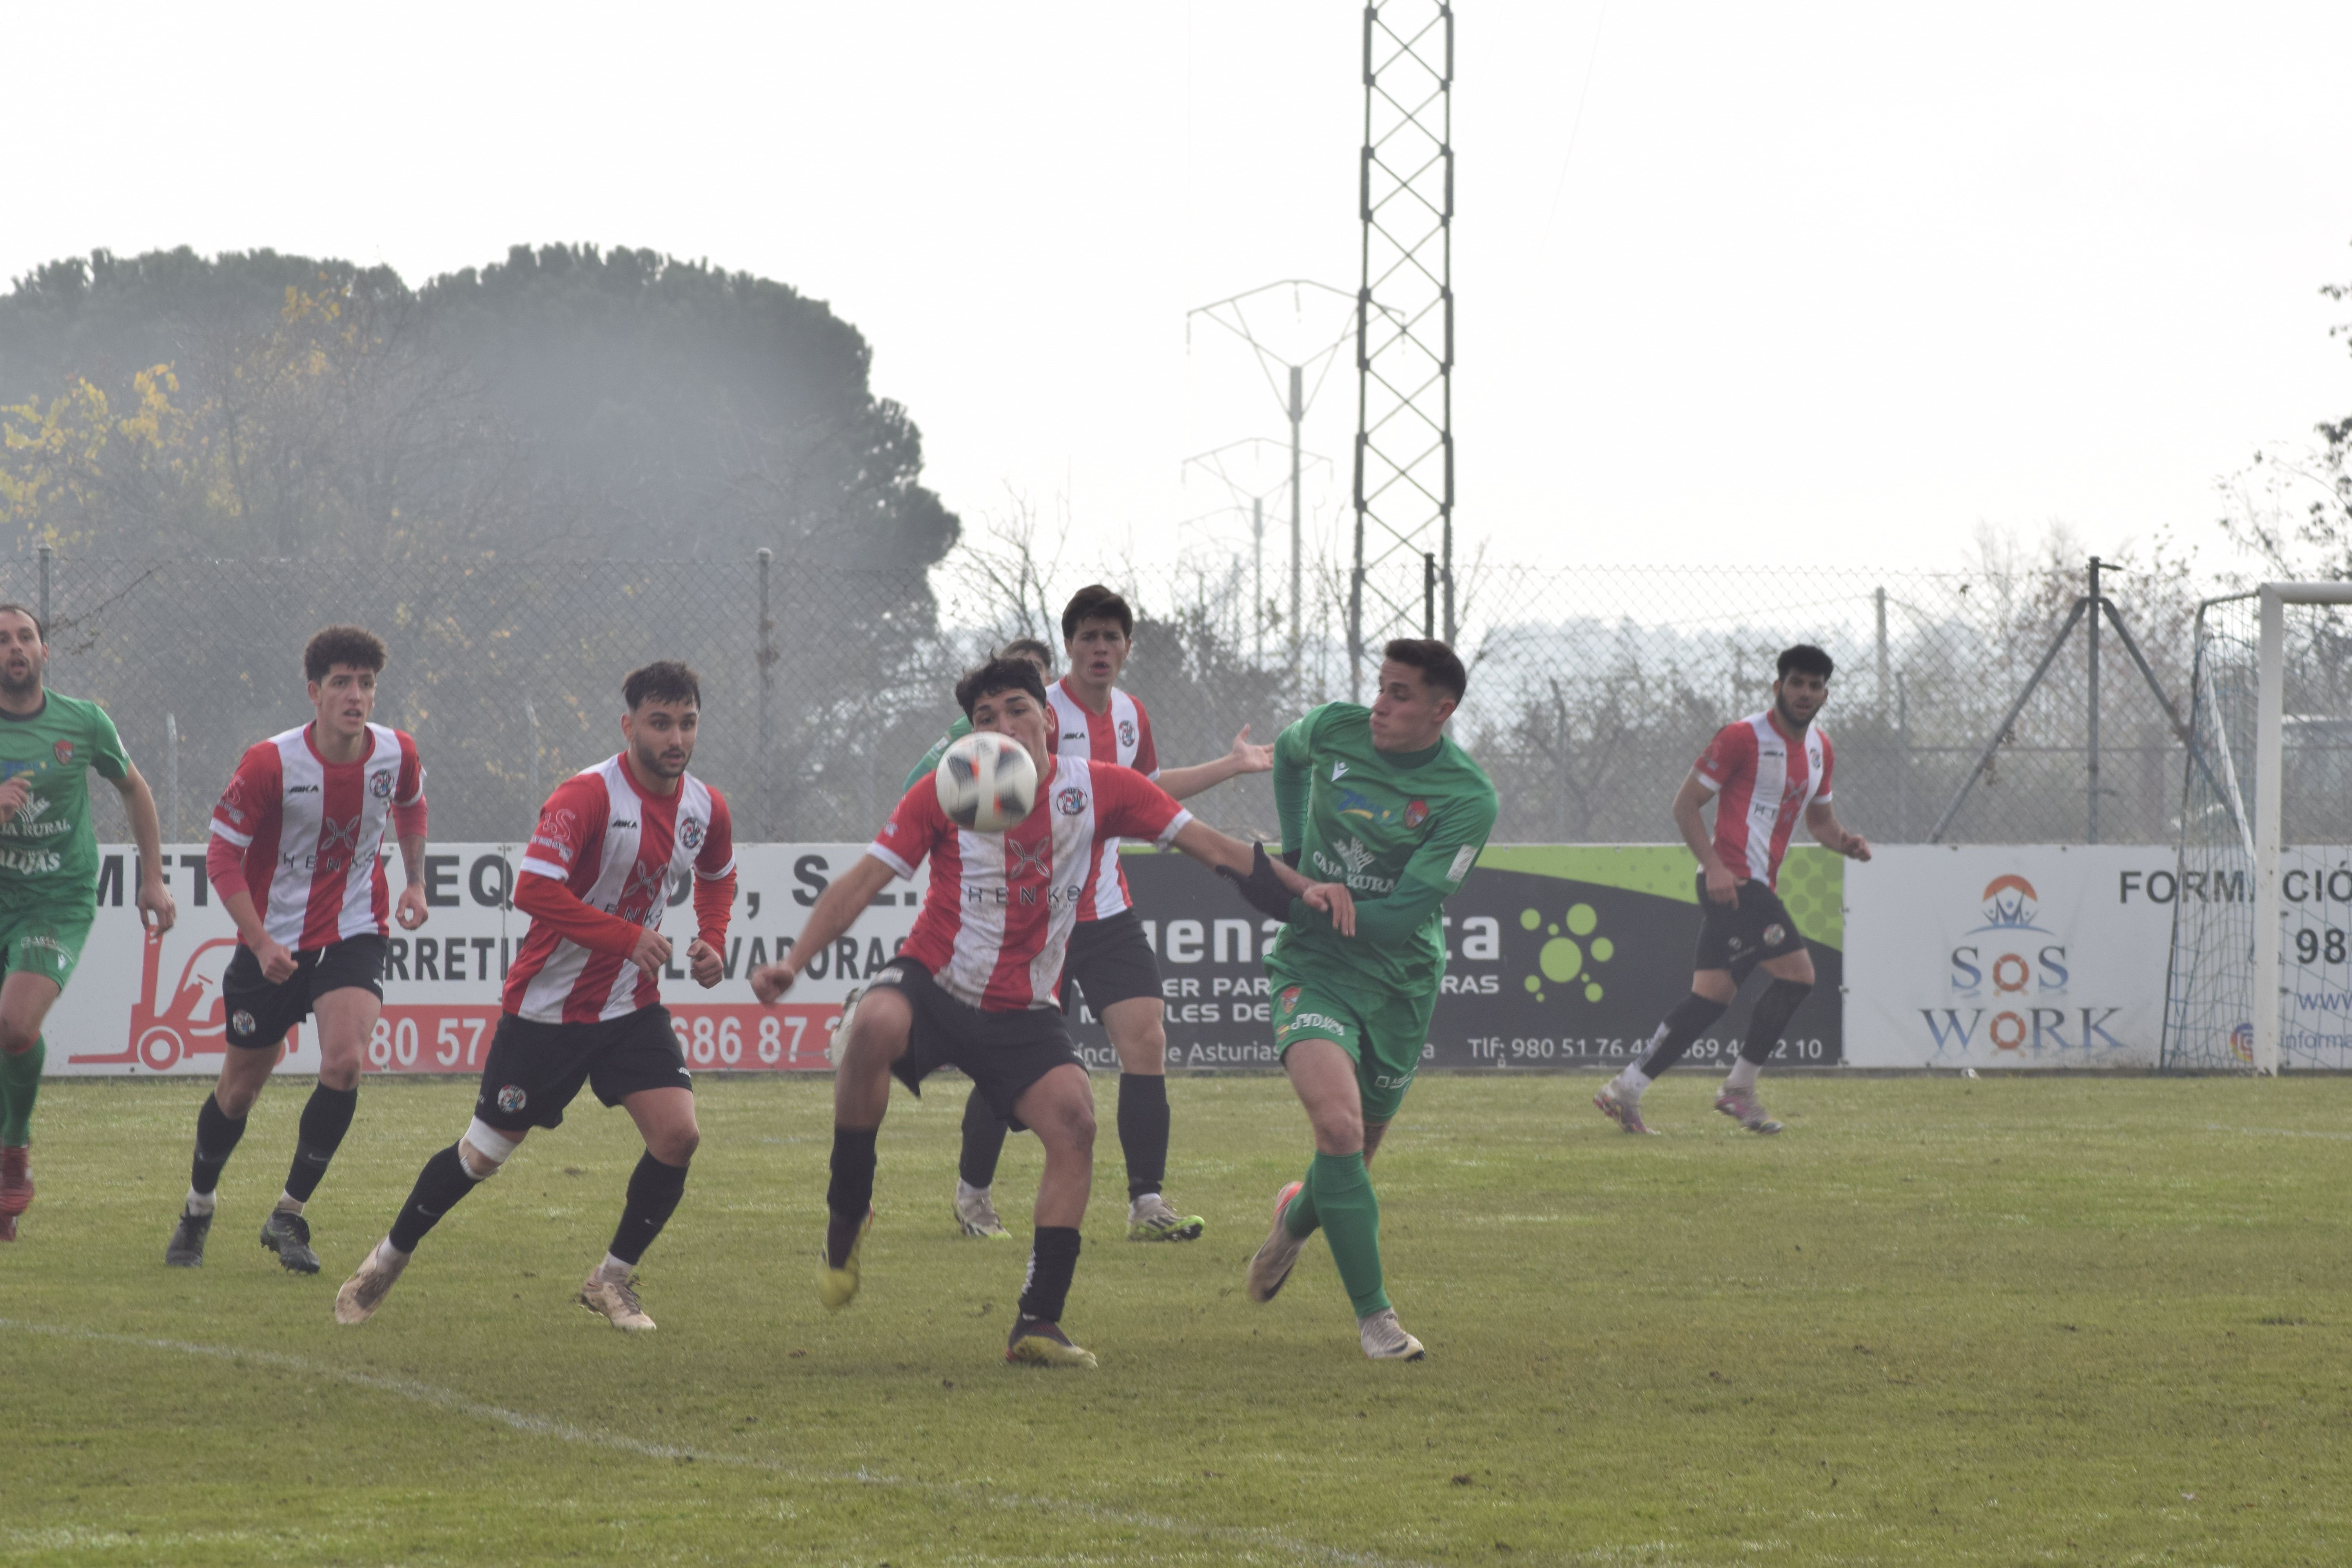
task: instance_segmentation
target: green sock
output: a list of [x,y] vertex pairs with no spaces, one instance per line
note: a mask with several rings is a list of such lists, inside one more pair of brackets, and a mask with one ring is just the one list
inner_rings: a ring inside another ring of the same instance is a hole
[[1294,1195],[1284,1210],[1285,1229],[1292,1237],[1302,1241],[1312,1236],[1321,1223],[1313,1199],[1316,1166],[1311,1163],[1298,1193]]
[[1360,1319],[1390,1306],[1382,1287],[1382,1272],[1378,1245],[1379,1208],[1360,1152],[1343,1156],[1316,1155],[1306,1191],[1314,1194],[1317,1218],[1321,1222],[1345,1289]]
[[0,1146],[19,1147],[28,1144],[30,1118],[37,1094],[46,1057],[46,1037],[37,1037],[26,1052],[16,1055],[0,1055]]

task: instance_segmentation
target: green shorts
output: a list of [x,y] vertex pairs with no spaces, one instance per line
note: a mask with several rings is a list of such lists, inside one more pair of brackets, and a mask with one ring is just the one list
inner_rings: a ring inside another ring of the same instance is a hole
[[5,973],[31,973],[53,980],[62,991],[74,972],[96,915],[93,906],[34,905],[19,909],[0,910],[0,952],[5,952]]
[[1394,1118],[1423,1058],[1435,996],[1412,1001],[1370,992],[1359,982],[1336,982],[1307,977],[1271,962],[1265,966],[1275,994],[1273,1015],[1277,1055],[1284,1054],[1294,1040],[1320,1038],[1338,1044],[1356,1064],[1362,1113],[1368,1122],[1385,1123]]

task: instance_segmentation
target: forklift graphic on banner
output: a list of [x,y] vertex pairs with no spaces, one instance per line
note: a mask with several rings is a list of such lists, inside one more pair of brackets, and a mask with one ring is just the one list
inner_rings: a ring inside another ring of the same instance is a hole
[[[150,927],[144,933],[141,993],[131,1007],[125,1048],[119,1052],[74,1054],[68,1057],[68,1065],[121,1065],[163,1073],[186,1058],[225,1054],[226,1021],[221,978],[238,943],[235,938],[215,938],[200,943],[185,963],[168,1006],[158,1010],[163,933]],[[299,1047],[299,1025],[280,1046],[280,1061]]]

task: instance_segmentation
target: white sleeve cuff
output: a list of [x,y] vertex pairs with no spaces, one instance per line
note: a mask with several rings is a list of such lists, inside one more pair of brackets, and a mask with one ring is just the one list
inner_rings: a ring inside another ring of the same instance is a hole
[[914,877],[916,868],[888,847],[877,841],[868,847],[866,853],[890,868],[900,879],[911,880]]
[[253,841],[252,835],[240,833],[226,826],[215,819],[211,825],[211,835],[219,837],[241,849],[249,847]]
[[519,874],[536,874],[561,881],[567,881],[570,874],[569,870],[550,860],[534,857],[526,857],[519,869]]
[[1180,806],[1175,815],[1155,841],[1162,848],[1168,847],[1183,827],[1194,819],[1192,814]]

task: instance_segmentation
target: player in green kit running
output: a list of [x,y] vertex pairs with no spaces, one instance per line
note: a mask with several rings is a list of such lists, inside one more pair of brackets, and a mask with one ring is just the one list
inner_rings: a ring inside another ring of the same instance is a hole
[[1249,1298],[1266,1302],[1282,1288],[1307,1238],[1322,1228],[1353,1305],[1364,1353],[1375,1359],[1421,1359],[1423,1346],[1402,1328],[1385,1293],[1378,1244],[1379,1209],[1366,1170],[1419,1067],[1446,963],[1441,905],[1461,884],[1495,825],[1498,798],[1485,772],[1443,731],[1467,684],[1463,664],[1443,641],[1401,638],[1387,644],[1373,706],[1335,702],[1316,709],[1284,731],[1276,745],[1275,785],[1285,854],[1306,878],[1343,882],[1355,899],[1355,938],[1344,941],[1321,914],[1295,900],[1265,963],[1274,994],[1275,1045],[1312,1125],[1316,1152],[1306,1177],[1277,1194],[1273,1228],[1248,1266]]
[[45,690],[46,631],[31,609],[0,603],[0,952],[5,952],[5,980],[0,980],[0,1242],[16,1239],[18,1221],[36,1194],[29,1169],[29,1126],[47,1052],[41,1026],[73,972],[95,916],[98,854],[89,812],[88,776],[93,769],[121,794],[141,858],[136,907],[161,930],[169,930],[176,918],[173,901],[163,880],[158,816],[149,787],[128,759],[110,718],[96,704]]

